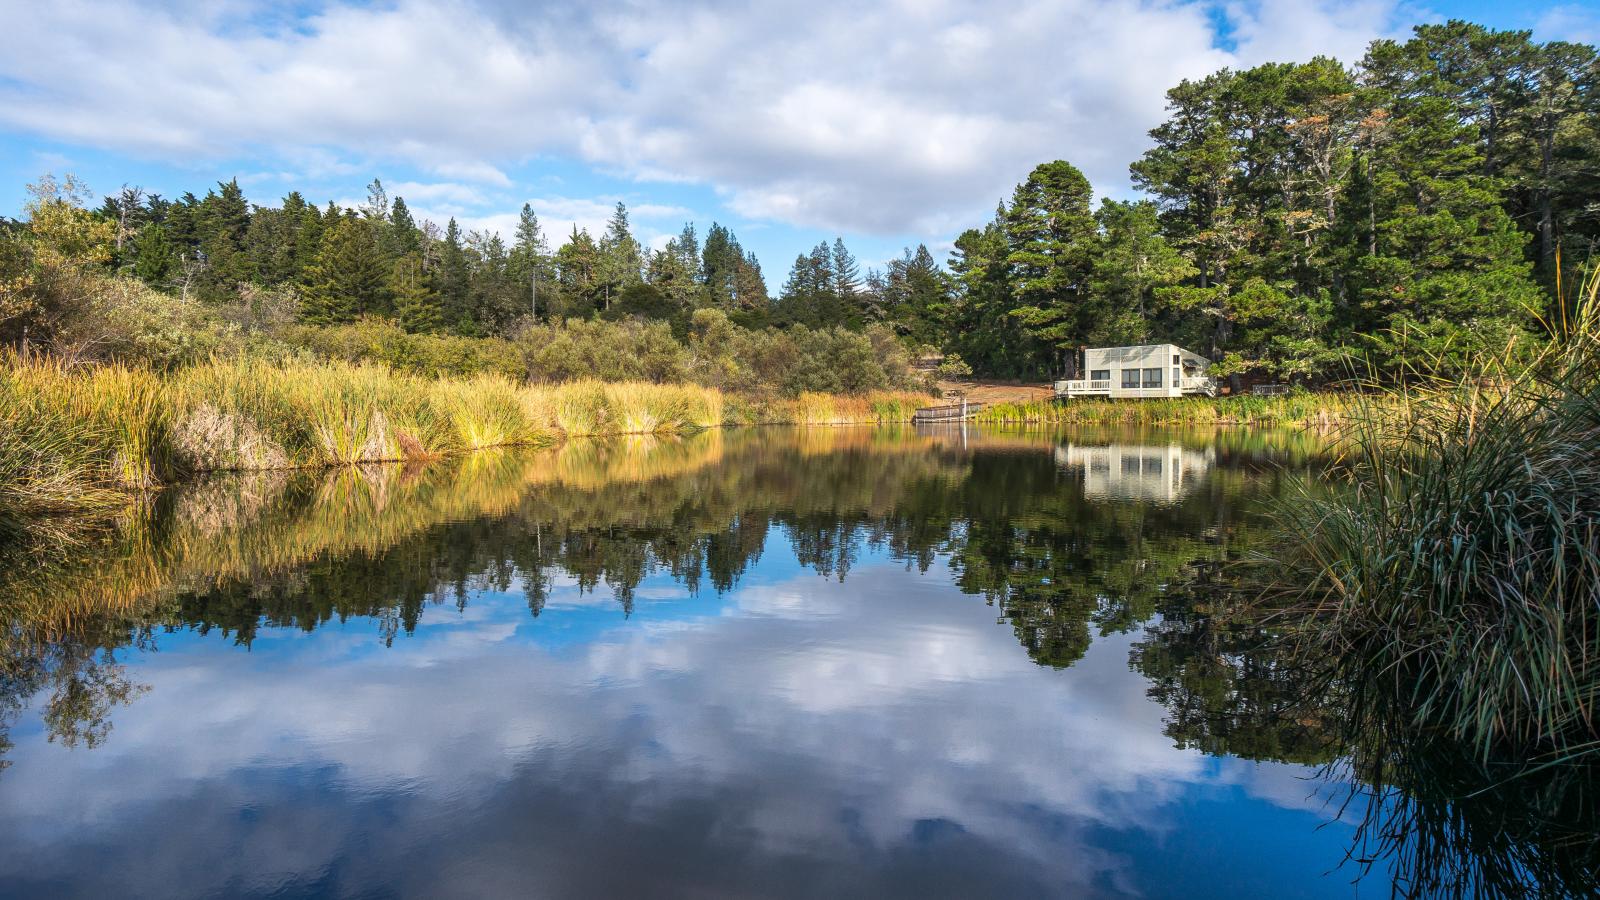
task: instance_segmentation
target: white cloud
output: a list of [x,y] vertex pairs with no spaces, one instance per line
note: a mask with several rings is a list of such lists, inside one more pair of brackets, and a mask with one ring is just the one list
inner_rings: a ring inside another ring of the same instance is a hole
[[1533,29],[1536,39],[1546,41],[1555,40],[1593,44],[1600,43],[1600,10],[1578,5],[1562,5],[1551,8],[1540,17]]
[[333,5],[296,24],[248,2],[205,13],[159,5],[0,0],[0,126],[72,143],[180,159],[250,150],[279,153],[309,173],[354,170],[374,160],[400,159],[453,182],[509,188],[504,167],[540,155],[566,156],[638,179],[692,181],[716,187],[741,214],[840,231],[938,236],[982,214],[1038,161],[1064,156],[1080,165],[1103,190],[1124,190],[1127,167],[1162,114],[1166,87],[1223,66],[1330,51],[1354,59],[1369,38],[1394,28],[1397,0],[1251,2],[1227,6],[1236,51],[1220,50],[1205,6],[1161,0],[1024,0],[1000,8],[976,2],[864,4],[832,0],[742,6],[621,0],[540,7],[403,0],[394,5]]

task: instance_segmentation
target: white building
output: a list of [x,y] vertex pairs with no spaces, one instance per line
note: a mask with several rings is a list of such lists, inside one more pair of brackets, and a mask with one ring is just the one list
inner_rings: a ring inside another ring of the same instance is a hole
[[1083,368],[1086,378],[1054,382],[1057,397],[1093,396],[1115,398],[1177,397],[1194,394],[1215,396],[1216,382],[1205,374],[1210,360],[1172,344],[1159,344],[1123,347],[1087,349],[1083,351]]

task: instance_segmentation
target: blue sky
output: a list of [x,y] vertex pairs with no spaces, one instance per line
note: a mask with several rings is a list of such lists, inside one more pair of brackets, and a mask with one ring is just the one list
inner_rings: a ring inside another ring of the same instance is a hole
[[1127,195],[1126,168],[1161,115],[1166,87],[1219,68],[1330,53],[1352,61],[1372,37],[1404,35],[1416,23],[1460,17],[1503,28],[1532,28],[1539,39],[1600,40],[1600,2],[1238,0],[1234,2],[1059,0],[996,4],[951,0],[911,0],[869,5],[832,0],[768,3],[617,0],[525,6],[509,0],[267,3],[254,0],[104,3],[0,2],[0,214],[18,214],[29,182],[44,172],[73,172],[102,194],[127,182],[170,197],[237,176],[252,201],[270,206],[292,188],[317,201],[356,202],[375,175],[423,216],[506,232],[523,202],[532,203],[557,241],[575,225],[598,230],[618,199],[628,204],[639,237],[658,246],[686,221],[726,223],[760,257],[770,285],[778,286],[797,252],[841,234],[865,265],[880,266],[905,246],[924,241],[941,256],[960,229],[982,222],[1035,162],[1065,157],[1082,167],[1103,195]]

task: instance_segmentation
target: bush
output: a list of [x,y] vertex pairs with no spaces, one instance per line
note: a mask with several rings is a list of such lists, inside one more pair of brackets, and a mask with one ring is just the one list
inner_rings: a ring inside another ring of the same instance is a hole
[[1311,655],[1337,661],[1333,677],[1356,684],[1363,673],[1380,673],[1387,687],[1362,694],[1370,704],[1388,707],[1408,725],[1473,746],[1483,759],[1502,751],[1521,759],[1590,754],[1596,749],[1595,705],[1600,699],[1600,422],[1600,318],[1592,283],[1588,307],[1574,333],[1564,336],[1531,368],[1446,383],[1428,382],[1397,394],[1382,411],[1361,418],[1352,435],[1344,485],[1330,497],[1311,493],[1283,511],[1287,533],[1301,536],[1279,554],[1280,591],[1294,599]]
[[501,339],[408,333],[390,320],[368,318],[349,325],[316,326],[308,325],[291,326],[280,330],[281,337],[290,346],[304,348],[321,358],[355,363],[364,362],[381,363],[399,371],[428,376],[468,377],[485,373],[520,379],[525,370],[521,354],[516,345]]
[[573,319],[561,326],[537,325],[526,327],[515,338],[521,350],[529,380],[542,383],[556,383],[585,379],[608,381],[649,381],[655,383],[671,383],[688,381],[689,353],[672,335],[670,326],[663,322],[641,323],[634,321],[615,323],[601,321]]

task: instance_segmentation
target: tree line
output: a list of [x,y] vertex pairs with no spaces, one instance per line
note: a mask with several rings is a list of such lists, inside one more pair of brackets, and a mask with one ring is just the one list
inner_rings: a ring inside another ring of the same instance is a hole
[[1329,58],[1219,72],[1168,91],[1168,119],[1150,132],[1154,144],[1130,169],[1148,199],[1091,206],[1091,188],[1077,168],[1060,161],[1038,166],[989,224],[959,236],[949,269],[957,287],[942,332],[972,364],[988,372],[1022,375],[1067,369],[1074,346],[1173,341],[1208,355],[1220,374],[1255,372],[1300,380],[1338,375],[1353,352],[1381,371],[1456,371],[1478,356],[1531,345],[1543,321],[1563,314],[1560,290],[1590,258],[1600,231],[1600,128],[1594,47],[1564,42],[1535,43],[1529,34],[1452,22],[1420,27],[1407,42],[1378,40],[1354,69]]
[[[1152,145],[1130,168],[1144,199],[1094,201],[1094,188],[1077,167],[1061,159],[1036,167],[985,225],[960,233],[944,267],[921,245],[881,268],[864,268],[840,238],[799,254],[774,298],[758,261],[728,228],[714,222],[702,237],[692,222],[657,251],[638,241],[621,202],[599,236],[577,227],[555,248],[527,204],[511,237],[419,220],[374,179],[360,208],[319,207],[293,191],[277,207],[251,206],[235,180],[171,201],[130,187],[74,219],[76,183],[44,182],[31,209],[34,234],[50,231],[58,248],[188,300],[224,305],[252,287],[291,293],[294,318],[313,326],[384,317],[417,334],[504,337],[530,325],[586,319],[662,321],[682,340],[698,310],[716,310],[743,328],[892,330],[908,349],[938,348],[985,375],[1030,378],[1071,375],[1077,347],[1173,341],[1209,356],[1218,373],[1316,381],[1345,372],[1353,354],[1385,372],[1462,370],[1478,357],[1534,345],[1542,321],[1563,315],[1562,289],[1589,260],[1600,228],[1600,129],[1595,48],[1454,22],[1419,27],[1410,40],[1377,40],[1353,68],[1330,58],[1218,72],[1168,91],[1168,119],[1151,131]],[[10,301],[0,298],[0,331]]]

